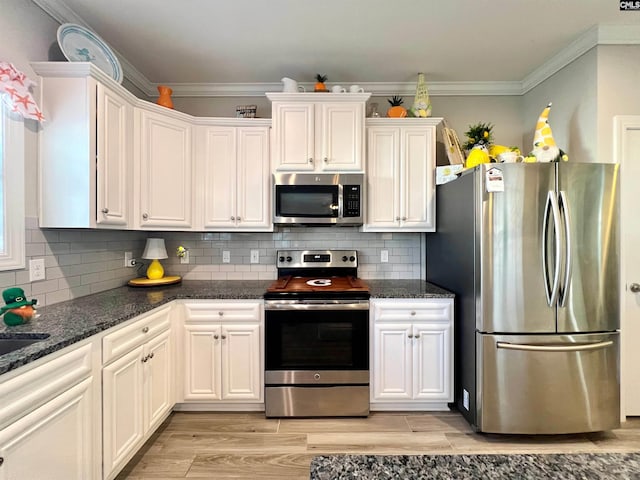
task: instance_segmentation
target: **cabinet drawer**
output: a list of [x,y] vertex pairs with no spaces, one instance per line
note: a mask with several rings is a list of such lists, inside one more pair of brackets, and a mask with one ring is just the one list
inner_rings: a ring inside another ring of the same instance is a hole
[[214,302],[192,303],[185,303],[185,321],[190,323],[209,322],[215,321],[232,322],[238,321],[247,322],[259,322],[262,302],[249,302],[243,301],[238,303],[232,302]]
[[103,356],[102,361],[106,364],[149,340],[162,331],[169,329],[170,325],[170,315],[171,307],[167,306],[147,314],[133,323],[112,333],[107,335],[103,338],[102,347]]
[[84,345],[50,360],[43,364],[10,379],[0,384],[0,429],[65,391],[92,374],[92,343]]
[[376,300],[372,302],[372,315],[376,322],[391,322],[396,321],[400,322],[413,321],[448,321],[452,320],[453,299],[431,299],[427,301],[422,300],[416,301],[405,300],[401,301],[395,300]]

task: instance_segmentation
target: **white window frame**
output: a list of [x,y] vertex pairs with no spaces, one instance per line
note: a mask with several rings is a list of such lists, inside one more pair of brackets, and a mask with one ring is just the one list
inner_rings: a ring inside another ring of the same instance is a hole
[[25,210],[24,165],[25,157],[24,130],[24,119],[13,112],[0,99],[0,127],[3,131],[2,140],[2,152],[5,157],[1,159],[2,177],[4,184],[2,188],[4,211],[0,212],[0,222],[3,222],[4,230],[4,251],[0,251],[0,271],[20,269],[25,268]]

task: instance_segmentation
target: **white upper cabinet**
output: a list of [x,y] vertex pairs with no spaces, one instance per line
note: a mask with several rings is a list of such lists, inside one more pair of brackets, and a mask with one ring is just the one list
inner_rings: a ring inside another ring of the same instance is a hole
[[441,121],[440,117],[427,119],[367,119],[367,219],[363,227],[363,231],[391,231],[424,232],[435,231],[435,177],[436,155],[436,127]]
[[136,159],[134,173],[135,188],[134,195],[137,199],[135,227],[143,229],[190,229],[192,225],[193,184],[192,171],[192,125],[185,120],[168,115],[172,112],[157,111],[161,108],[151,104],[144,107],[135,107],[135,133],[134,150]]
[[31,65],[41,77],[40,85],[43,108],[46,120],[39,132],[39,221],[41,227],[93,228],[97,227],[125,229],[131,226],[132,145],[133,107],[137,99],[90,63],[61,63],[39,62]]
[[315,171],[320,172],[343,171],[363,171],[365,103],[371,94],[292,93],[267,93],[267,97],[272,101],[273,135],[273,146],[272,169],[276,171]]
[[226,125],[198,126],[196,130],[196,180],[198,184],[197,217],[202,224],[198,229],[209,230],[224,230],[269,231],[273,229],[271,218],[269,150],[270,120],[227,120]]

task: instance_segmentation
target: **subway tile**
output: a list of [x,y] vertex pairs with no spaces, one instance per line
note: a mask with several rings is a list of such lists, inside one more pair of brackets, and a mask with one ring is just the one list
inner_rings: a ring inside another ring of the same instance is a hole
[[45,244],[41,243],[33,243],[25,245],[25,257],[41,257],[45,255]]
[[47,293],[45,297],[46,304],[49,305],[71,299],[71,293],[69,289],[58,290],[53,292]]
[[51,280],[46,280],[34,282],[32,284],[31,290],[33,295],[37,295],[52,292],[58,290],[59,286],[58,279],[53,279]]
[[[16,284],[16,272],[3,272],[1,273],[0,274],[0,287],[8,287],[12,286]],[[27,275],[27,281],[28,279],[28,273]],[[19,272],[22,273],[24,272]]]

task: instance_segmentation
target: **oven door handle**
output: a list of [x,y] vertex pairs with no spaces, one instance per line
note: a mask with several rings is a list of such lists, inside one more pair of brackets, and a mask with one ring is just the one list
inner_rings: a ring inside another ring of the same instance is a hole
[[265,302],[265,310],[300,310],[304,311],[321,310],[369,310],[369,301],[342,301],[328,302],[324,301],[318,302],[309,301],[304,303],[300,303],[285,301]]

